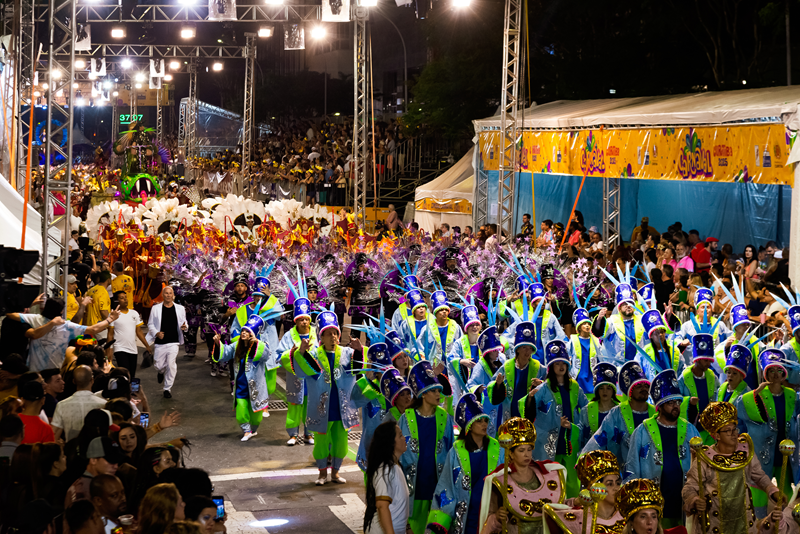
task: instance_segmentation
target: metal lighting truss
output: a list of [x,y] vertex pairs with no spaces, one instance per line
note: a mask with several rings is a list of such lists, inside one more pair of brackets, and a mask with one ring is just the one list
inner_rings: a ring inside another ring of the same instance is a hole
[[197,64],[194,60],[190,60],[189,71],[189,91],[188,102],[184,124],[186,131],[184,135],[185,146],[184,153],[185,161],[191,166],[190,158],[195,157],[196,153],[196,130],[197,108]]
[[500,127],[502,134],[502,144],[499,162],[498,207],[498,230],[502,239],[504,233],[508,239],[514,238],[514,206],[516,190],[515,184],[516,162],[516,143],[519,133],[517,122],[520,57],[520,34],[522,14],[522,6],[520,0],[506,0],[505,9],[503,74],[503,87],[501,101],[501,116]]
[[[88,23],[132,23],[207,22],[209,11],[208,4],[192,6],[160,4],[156,5],[141,5],[125,8],[120,5],[99,5],[87,2],[76,2],[76,13],[79,19]],[[320,5],[269,6],[261,5],[237,5],[237,21],[228,22],[285,22],[290,20],[311,21],[320,19]],[[41,22],[47,21],[49,10],[37,5],[36,21]]]
[[604,252],[608,252],[609,248],[616,245],[620,238],[620,223],[621,201],[621,181],[619,177],[607,177],[603,179],[603,222]]
[[244,102],[243,124],[242,147],[242,173],[246,183],[245,187],[249,189],[251,148],[252,148],[254,125],[254,106],[253,106],[255,71],[255,62],[257,50],[256,42],[257,38],[257,33],[245,33],[246,41],[245,51],[246,63],[244,86],[245,95]]
[[367,130],[369,125],[368,92],[369,82],[368,53],[366,44],[368,12],[366,7],[353,5],[352,10],[352,17],[354,21],[354,122],[353,143],[353,163],[355,172],[354,183],[354,216],[356,221],[361,220],[360,224],[364,225],[366,221],[366,167],[368,159],[367,142]]
[[[62,149],[59,141],[65,136],[71,137],[75,102],[73,86],[76,24],[74,0],[49,0],[49,10],[54,15],[48,18],[49,45],[45,70],[39,72],[40,79],[48,79],[46,127],[44,176],[44,210],[42,220],[42,246],[40,262],[42,266],[41,280],[43,292],[48,295],[66,294],[66,279],[68,272],[68,244],[70,237],[70,198],[72,178],[72,144],[69,140]],[[55,96],[60,90],[69,95],[67,106],[59,104]],[[63,157],[63,162],[56,164],[52,159],[57,156]],[[63,214],[57,217],[53,215],[57,206]],[[54,111],[63,122],[54,123]],[[61,198],[57,197],[56,193],[61,193]]]
[[33,126],[30,122],[30,110],[34,103],[34,83],[36,64],[36,51],[34,47],[34,9],[33,0],[19,0],[19,7],[20,19],[17,23],[13,55],[14,75],[16,88],[13,105],[16,127],[15,136],[16,140],[15,159],[12,163],[15,168],[17,190],[24,194],[26,178],[26,169],[28,154],[28,133]]

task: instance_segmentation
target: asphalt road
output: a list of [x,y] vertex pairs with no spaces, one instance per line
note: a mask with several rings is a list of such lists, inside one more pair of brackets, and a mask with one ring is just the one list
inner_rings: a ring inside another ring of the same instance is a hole
[[345,459],[341,473],[348,483],[340,485],[329,483],[321,487],[313,485],[318,473],[312,455],[312,446],[297,445],[293,447],[286,446],[288,436],[284,428],[286,411],[282,386],[286,372],[279,370],[278,399],[271,399],[270,417],[264,419],[257,436],[244,443],[240,441],[242,433],[236,421],[228,376],[210,377],[210,365],[205,363],[207,351],[202,343],[195,358],[186,358],[182,349],[179,355],[177,377],[172,390],[173,398],[165,399],[153,368],[137,372],[150,405],[152,425],[167,410],[178,410],[182,416],[180,426],[167,429],[153,438],[153,442],[167,441],[179,437],[187,437],[191,444],[190,450],[185,450],[186,467],[200,467],[210,474],[215,486],[215,495],[224,495],[229,519],[226,524],[229,532],[260,533],[324,532],[334,534],[362,533],[364,491],[363,475],[354,462],[361,427],[355,427],[351,433],[349,458]]

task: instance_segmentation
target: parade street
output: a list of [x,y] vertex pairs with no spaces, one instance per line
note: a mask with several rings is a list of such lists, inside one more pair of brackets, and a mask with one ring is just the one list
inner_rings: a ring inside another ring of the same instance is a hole
[[[226,526],[229,533],[268,532],[274,534],[300,532],[324,532],[334,534],[362,533],[364,489],[362,473],[353,460],[358,444],[358,427],[350,434],[349,453],[341,471],[348,483],[341,485],[329,483],[320,488],[313,485],[318,472],[314,465],[311,446],[297,445],[291,448],[286,445],[287,435],[284,429],[286,407],[279,398],[271,402],[270,417],[264,419],[256,437],[245,443],[240,441],[241,431],[236,423],[228,375],[210,377],[210,365],[204,363],[207,354],[202,344],[195,359],[178,356],[178,378],[172,390],[173,399],[163,399],[153,368],[138,372],[151,407],[151,420],[157,420],[164,411],[175,409],[182,413],[181,426],[165,430],[157,437],[166,441],[183,436],[191,442],[191,448],[184,448],[184,458],[187,468],[198,467],[208,471],[215,486],[214,495],[224,495],[228,518]],[[280,370],[278,381],[279,396],[283,397],[284,370]]]

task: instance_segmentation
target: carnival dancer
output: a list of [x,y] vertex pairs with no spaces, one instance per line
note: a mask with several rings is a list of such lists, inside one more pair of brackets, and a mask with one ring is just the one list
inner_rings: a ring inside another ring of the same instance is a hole
[[497,296],[498,302],[488,302],[487,315],[489,326],[478,336],[478,346],[480,353],[479,363],[473,368],[466,386],[467,390],[475,395],[482,403],[484,412],[490,417],[488,429],[488,434],[492,437],[496,437],[496,432],[503,421],[503,403],[496,405],[491,403],[491,395],[488,394],[487,389],[493,382],[493,378],[506,361],[504,354],[504,346],[508,345],[507,341],[497,333],[496,319],[497,309],[496,305],[500,303]]
[[717,395],[716,400],[722,402],[737,403],[738,399],[745,393],[751,391],[744,379],[747,371],[750,366],[752,357],[750,349],[742,345],[736,344],[731,346],[726,361],[725,372],[727,380],[720,385],[717,391]]
[[353,260],[346,269],[346,278],[343,285],[351,289],[348,312],[351,317],[351,324],[360,325],[368,322],[370,316],[378,315],[378,308],[381,302],[379,291],[382,273],[376,263],[367,257],[366,253],[360,252],[355,255]]
[[[317,321],[319,345],[315,351],[307,352],[311,343],[307,340],[302,340],[299,347],[290,351],[293,373],[306,380],[308,397],[313,400],[307,407],[306,429],[314,432],[314,447],[313,454],[320,475],[314,484],[321,486],[327,482],[327,458],[331,456],[331,481],[341,484],[346,482],[338,473],[348,450],[348,430],[359,423],[356,404],[362,400],[360,390],[355,388],[356,376],[350,370],[354,350],[349,347],[343,347],[338,344],[340,332],[337,318],[332,306],[330,310],[320,313]],[[307,289],[301,281],[303,293]]]
[[[700,423],[712,436],[714,443],[710,446],[703,446],[695,454],[682,491],[685,512],[692,525],[692,532],[756,533],[758,520],[753,504],[750,487],[756,487],[765,492],[776,502],[779,491],[762,469],[759,461],[753,458],[756,451],[752,441],[747,434],[739,435],[737,409],[731,403],[714,401],[700,415]],[[700,481],[698,477],[698,468],[702,474],[703,493],[700,493]]]
[[536,352],[535,343],[535,329],[534,324],[542,307],[542,301],[540,301],[532,317],[527,316],[527,301],[523,311],[522,321],[515,321],[515,330],[514,357],[508,359],[497,371],[487,387],[488,400],[495,406],[502,405],[502,420],[506,421],[512,417],[521,417],[522,401],[533,387],[538,386],[546,376],[545,368],[538,360],[533,358]]
[[468,392],[467,386],[474,368],[480,364],[481,356],[478,345],[478,341],[481,331],[481,321],[478,315],[478,310],[476,306],[470,303],[463,307],[460,314],[464,333],[453,346],[447,356],[448,367],[455,398],[460,398],[463,394]]
[[503,465],[486,477],[481,500],[479,524],[481,534],[502,533],[504,523],[509,534],[525,534],[542,532],[542,503],[563,503],[566,499],[564,466],[552,461],[533,461],[532,455],[537,439],[537,433],[533,423],[525,418],[512,418],[501,426],[499,433],[512,437],[508,448],[509,462],[506,487],[504,489],[505,470]]
[[[237,312],[241,307],[245,307],[254,300],[250,294],[249,277],[246,272],[235,272],[232,281],[233,287],[232,293],[228,298],[226,303],[226,310],[223,316],[224,323],[230,333],[237,318]],[[211,376],[216,376],[220,372],[219,365],[211,358]],[[250,314],[245,314],[240,326],[246,323],[247,318]]]
[[411,369],[410,377],[410,385],[416,400],[411,408],[406,410],[399,420],[399,425],[408,445],[407,449],[400,460],[409,488],[412,510],[409,520],[409,524],[414,534],[424,534],[433,495],[448,452],[453,444],[453,420],[446,410],[439,406],[442,386],[437,380],[430,362],[422,360]]
[[664,534],[665,531],[661,523],[665,507],[664,498],[661,490],[655,481],[644,478],[627,480],[621,487],[617,495],[617,504],[619,511],[625,522],[625,528],[622,530],[623,534]]
[[638,362],[632,361],[626,363],[620,368],[618,377],[619,387],[624,396],[622,402],[610,411],[581,452],[585,453],[594,450],[608,450],[615,454],[621,467],[621,472],[625,473],[625,466],[628,456],[631,437],[638,426],[647,419],[654,416],[656,412],[655,408],[647,402],[651,383],[647,378]]
[[682,519],[682,501],[680,497],[680,491],[691,463],[689,441],[694,437],[699,437],[696,427],[680,416],[680,404],[683,398],[678,388],[675,370],[669,369],[657,375],[650,386],[650,395],[655,402],[658,414],[644,421],[634,432],[632,436],[625,469],[629,478],[646,478],[660,481],[659,486],[663,491],[665,502],[662,525],[668,528],[679,524]]
[[[599,502],[597,508],[596,533],[621,533],[624,526],[624,520],[617,508],[617,498],[621,482],[619,465],[616,458],[611,452],[598,450],[584,454],[577,460],[576,471],[582,488],[589,490],[596,484],[602,485],[606,491],[604,499]],[[550,504],[545,504],[543,508],[545,534],[580,534],[585,531],[584,520],[588,526],[594,523],[594,512],[590,506],[587,516],[585,509],[571,507],[565,510]]]
[[[797,418],[800,413],[800,404],[797,400],[798,394],[793,389],[783,386],[787,373],[783,360],[784,354],[780,350],[771,348],[760,353],[760,365],[763,381],[758,389],[742,394],[737,403],[738,416],[743,422],[755,446],[762,469],[769,477],[780,476],[782,457],[779,448],[781,440],[797,438]],[[753,501],[758,518],[766,517],[767,495],[759,490],[753,488]],[[797,475],[797,453],[795,452],[788,467],[791,471],[787,473],[786,487],[782,488],[787,499],[791,496],[791,482],[796,480],[791,474]]]
[[267,312],[257,315],[251,315],[241,330],[237,340],[230,344],[220,345],[220,334],[214,335],[215,349],[213,356],[215,362],[233,361],[235,377],[235,389],[234,402],[237,420],[244,434],[241,440],[245,442],[257,435],[257,431],[264,415],[268,410],[269,396],[266,380],[265,365],[269,357],[270,351],[268,344],[260,340],[259,336],[268,318],[275,319],[281,312]]
[[[658,309],[654,293],[650,293],[649,301],[639,294],[639,308],[635,310],[635,314],[641,312],[641,322],[646,331],[646,337],[643,337],[641,343],[644,347],[639,344],[633,345],[638,353],[635,360],[639,361],[646,374],[651,380],[663,370],[672,369],[679,375],[683,370],[684,366],[681,343],[689,344],[689,341],[682,341],[674,339],[668,339],[666,332],[670,331],[664,318]],[[642,286],[647,289],[650,286]]]
[[389,403],[389,408],[384,415],[381,423],[391,420],[398,422],[404,413],[411,408],[415,400],[415,398],[411,389],[401,375],[396,369],[389,369],[381,376],[381,391],[384,397]]
[[[782,299],[773,294],[773,298],[787,310],[787,315],[791,329],[792,337],[780,347],[784,353],[787,360],[796,364],[800,361],[800,293],[794,293],[782,285],[787,300]],[[788,380],[790,384],[796,384],[800,383],[800,366],[793,366],[788,369]]]
[[583,448],[597,431],[613,408],[617,407],[620,403],[617,397],[617,388],[618,372],[615,366],[607,362],[601,362],[593,367],[593,398],[582,410],[579,424],[582,433],[581,440],[581,448]]
[[599,363],[598,356],[601,350],[600,341],[592,332],[592,319],[590,314],[600,308],[587,309],[588,304],[597,288],[592,289],[583,304],[573,284],[573,297],[578,308],[573,312],[572,319],[577,333],[570,336],[569,348],[572,364],[571,368],[579,385],[585,394],[589,395],[593,393],[593,368]]
[[760,354],[763,346],[750,330],[751,322],[749,318],[744,293],[740,286],[740,282],[734,277],[733,294],[717,279],[718,283],[730,302],[735,304],[731,307],[730,320],[734,332],[726,339],[724,343],[716,347],[715,356],[715,370],[720,371],[724,368],[727,352],[733,344],[740,343],[750,347],[753,358],[751,365],[747,372],[746,381],[749,388],[756,389],[759,385],[761,370],[757,368],[760,361]]
[[709,326],[705,313],[702,326],[696,324],[696,320],[691,316],[695,324],[695,333],[691,339],[693,364],[683,371],[678,380],[678,386],[684,398],[681,404],[681,415],[694,424],[705,441],[709,440],[709,433],[700,425],[698,427],[698,415],[716,398],[718,386],[716,376],[710,368],[714,360],[714,338],[712,334],[716,325]]
[[[712,289],[695,286],[694,305],[696,310],[695,317],[695,321],[689,320],[682,323],[680,329],[676,334],[676,337],[683,341],[689,341],[694,334],[699,333],[696,327],[704,317],[713,318],[714,293]],[[723,321],[718,321],[711,332],[706,332],[713,336],[715,346],[719,346],[731,335],[731,331]],[[682,345],[684,350],[688,349],[688,344]],[[690,362],[690,355],[687,354],[686,360]]]
[[407,303],[411,308],[411,314],[408,318],[405,323],[400,323],[400,330],[397,331],[404,339],[406,346],[419,348],[420,344],[418,341],[423,335],[423,331],[428,324],[430,315],[428,312],[428,308],[420,290],[416,289],[407,293]]
[[455,411],[455,420],[461,429],[458,437],[449,451],[435,490],[428,519],[427,529],[437,534],[465,534],[477,532],[480,526],[481,502],[486,476],[504,463],[504,452],[495,439],[487,435],[488,417],[483,411],[481,406],[474,394],[466,394],[458,401]]
[[615,286],[616,313],[606,317],[599,317],[595,322],[595,328],[604,328],[603,341],[603,347],[608,360],[624,363],[635,359],[637,354],[636,345],[642,343],[645,335],[645,329],[640,319],[635,313],[636,293],[631,283],[630,266],[626,265],[626,273],[617,267],[617,279],[604,269],[603,270],[606,276]]
[[293,305],[294,327],[284,334],[277,348],[281,364],[287,373],[286,386],[286,393],[288,408],[285,427],[289,436],[287,446],[293,446],[297,443],[300,424],[304,425],[305,432],[303,440],[304,444],[314,444],[314,440],[310,433],[312,429],[306,424],[307,404],[308,406],[307,388],[305,378],[295,374],[292,354],[302,347],[301,354],[315,354],[318,347],[317,334],[311,326],[310,311],[310,304],[306,296],[301,277],[298,270],[298,280],[297,289],[288,281],[289,289],[295,293],[295,300]]
[[553,340],[546,345],[547,374],[545,381],[529,394],[524,401],[524,412],[522,416],[534,421],[545,438],[538,441],[533,454],[534,459],[541,461],[553,460],[566,467],[566,490],[568,498],[576,497],[579,491],[579,482],[574,469],[581,445],[580,412],[587,406],[587,399],[575,380],[571,378],[569,373],[570,361],[568,349],[563,341]]
[[[428,355],[431,362],[435,364],[439,362],[447,362],[447,356],[464,333],[455,321],[449,318],[451,308],[445,291],[440,287],[431,294],[431,304],[434,314],[427,317],[427,324],[417,338],[423,339],[423,344],[430,343],[433,349],[432,354]],[[428,338],[426,342],[425,335]]]

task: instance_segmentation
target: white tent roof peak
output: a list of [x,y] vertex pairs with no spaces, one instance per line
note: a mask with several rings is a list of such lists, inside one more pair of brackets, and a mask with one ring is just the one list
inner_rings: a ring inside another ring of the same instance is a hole
[[[794,131],[800,128],[800,118],[797,113],[800,102],[800,86],[782,86],[768,88],[645,97],[570,101],[562,100],[527,108],[518,116],[526,129],[569,129],[604,126],[613,127],[642,127],[706,125],[710,126],[741,122],[781,122]],[[476,132],[500,127],[500,115],[474,121]]]
[[473,202],[473,192],[474,184],[470,179],[474,174],[472,162],[475,145],[455,164],[441,175],[430,182],[417,187],[415,191],[415,202],[429,197],[438,200],[466,200],[471,203]]

